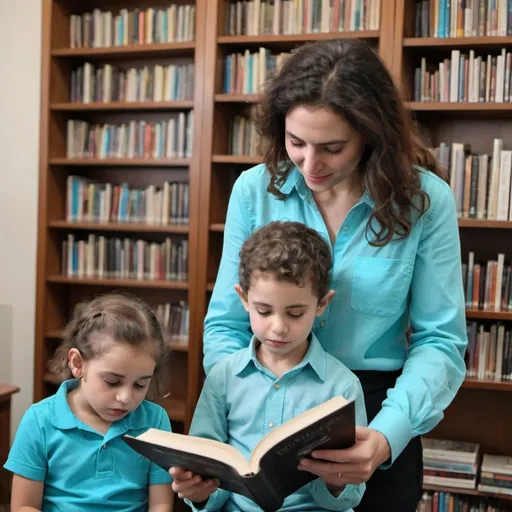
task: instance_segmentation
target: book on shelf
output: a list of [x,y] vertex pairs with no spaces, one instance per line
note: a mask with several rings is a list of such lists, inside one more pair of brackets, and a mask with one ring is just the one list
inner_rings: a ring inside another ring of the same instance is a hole
[[483,324],[479,324],[476,322],[470,322],[467,327],[468,331],[468,348],[466,352],[467,376],[471,378],[476,378],[480,380],[489,380],[509,382],[512,381],[512,350],[511,329],[506,329],[504,324],[493,324],[489,327]]
[[192,156],[193,132],[193,110],[186,113],[182,112],[169,114],[165,120],[157,121],[132,120],[127,123],[117,124],[91,124],[85,121],[73,119],[67,120],[67,139],[66,154],[67,158],[95,158],[99,159],[112,158],[145,158],[150,159],[169,158],[188,158]]
[[107,64],[98,67],[86,61],[83,65],[72,71],[70,88],[71,94],[71,102],[75,103],[88,104],[92,102],[108,103],[113,102],[169,102],[179,100],[192,100],[194,88],[194,63],[161,65],[157,64],[150,66],[132,67],[124,69]]
[[292,34],[301,34],[335,32],[350,32],[366,30],[378,30],[380,25],[380,8],[381,0],[319,0],[315,1],[301,0],[259,0],[245,1],[240,0],[235,2],[230,2],[227,10],[226,23],[226,33],[231,35]]
[[233,119],[230,126],[229,141],[230,143],[229,154],[240,156],[254,156],[258,154],[258,144],[259,138],[257,133],[255,124],[251,118],[243,115],[236,115]]
[[138,239],[98,236],[94,234],[89,234],[86,239],[76,239],[75,234],[68,234],[67,239],[62,242],[62,274],[68,277],[108,279],[164,280],[171,281],[186,281],[188,273],[188,240],[174,240],[168,237],[162,242],[150,242]]
[[472,443],[423,437],[422,440],[423,454],[424,484],[446,487],[469,489],[475,489],[477,480],[478,462],[480,447],[478,443]]
[[195,21],[196,7],[192,5],[182,5],[172,4],[166,8],[158,8],[150,7],[146,9],[137,8],[129,10],[125,8],[119,10],[117,14],[111,11],[102,11],[98,8],[80,15],[70,15],[70,48],[105,48],[135,44],[152,44],[193,41],[195,37]]
[[428,62],[426,57],[421,58],[419,67],[414,69],[414,101],[423,102],[432,102],[507,103],[512,101],[511,84],[512,53],[504,47],[499,54],[476,55],[475,50],[471,50],[466,54],[457,49],[451,50],[450,58],[445,58],[440,62],[434,63]]
[[122,223],[137,223],[151,225],[189,224],[189,184],[184,182],[165,182],[160,186],[152,184],[144,188],[130,188],[127,183],[116,185],[105,183],[79,176],[69,175],[67,179],[66,198],[66,218],[67,222]]
[[512,13],[509,0],[481,0],[469,2],[434,0],[415,0],[414,37],[437,37],[441,38],[499,36],[512,35]]
[[417,508],[417,512],[449,512],[453,511],[468,512],[508,512],[498,498],[493,498],[486,496],[469,496],[441,490],[438,491],[432,491],[424,492]]
[[220,480],[220,488],[246,496],[267,511],[278,510],[286,497],[317,477],[311,473],[297,469],[300,459],[309,456],[313,450],[350,447],[355,443],[355,406],[353,401],[347,401],[340,395],[301,414],[277,427],[263,438],[254,449],[249,461],[234,447],[214,440],[188,436],[151,429],[136,437],[126,435],[122,438],[135,450],[166,470],[172,467],[182,467],[206,479],[212,478]]
[[161,326],[165,339],[170,342],[178,342],[184,344],[188,342],[189,330],[189,305],[184,301],[180,301],[177,303],[171,303],[159,304],[154,308],[156,316]]
[[512,150],[504,149],[504,140],[495,137],[491,154],[473,152],[469,144],[454,142],[450,144],[443,142],[432,151],[449,178],[449,183],[455,196],[457,213],[458,217],[506,221],[512,221]]
[[508,457],[500,455],[483,454],[478,490],[491,493],[508,495],[512,496],[512,457]]

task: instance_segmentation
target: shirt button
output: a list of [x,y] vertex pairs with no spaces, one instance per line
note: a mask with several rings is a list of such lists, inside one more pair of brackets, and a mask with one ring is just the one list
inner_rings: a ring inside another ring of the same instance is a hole
[[271,421],[271,423],[270,421],[268,425],[270,428],[274,428],[275,427],[275,423]]
[[323,327],[321,328],[325,327],[325,321],[321,321],[320,323],[320,327]]
[[280,388],[280,384],[279,383],[275,383],[274,386],[275,389],[279,389]]
[[104,449],[108,448],[107,447],[107,444],[105,444],[101,447]]

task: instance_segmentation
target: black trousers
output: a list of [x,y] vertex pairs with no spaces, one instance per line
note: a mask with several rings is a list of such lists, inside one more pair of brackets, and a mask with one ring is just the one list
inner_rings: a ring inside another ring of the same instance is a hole
[[[422,446],[420,436],[412,439],[389,469],[377,469],[366,484],[366,491],[359,506],[355,508],[355,512],[373,512],[377,511],[404,512],[415,512],[422,495],[423,471]],[[374,418],[381,408],[382,403],[386,397],[387,389],[394,387],[396,379],[401,374],[401,370],[394,372],[366,371],[355,371],[354,373],[360,378],[365,397],[367,415],[369,423]]]

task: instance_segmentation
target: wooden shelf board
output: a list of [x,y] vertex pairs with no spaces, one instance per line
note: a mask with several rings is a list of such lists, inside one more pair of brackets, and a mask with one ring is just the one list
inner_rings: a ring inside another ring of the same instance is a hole
[[47,276],[46,281],[50,283],[84,285],[91,286],[122,287],[145,288],[152,289],[150,288],[181,290],[188,290],[188,282],[175,281],[155,280],[116,279],[81,278],[79,278],[57,275],[53,276]]
[[241,94],[224,93],[220,94],[215,94],[215,102],[232,103],[252,103],[256,102],[260,98],[260,94]]
[[225,224],[223,223],[215,223],[210,225],[210,231],[215,232],[223,232],[225,227]]
[[94,167],[98,166],[103,167],[180,167],[190,165],[190,159],[186,158],[180,159],[166,159],[132,158],[109,159],[87,158],[77,158],[73,159],[65,158],[50,158],[50,164],[56,166],[89,166]]
[[143,45],[135,44],[105,48],[58,48],[52,50],[52,56],[59,57],[99,59],[106,58],[131,58],[156,56],[161,57],[167,55],[192,54],[195,48],[195,42],[175,42],[171,43],[145,44]]
[[482,112],[490,112],[499,111],[512,112],[512,103],[480,102],[481,103],[461,102],[406,102],[406,106],[411,110],[416,111],[435,111],[433,112],[443,111]]
[[164,399],[162,405],[168,413],[170,419],[176,421],[182,422],[185,421],[186,413],[186,398],[182,397],[177,397],[171,396]]
[[64,334],[64,329],[62,328],[60,329],[53,329],[46,331],[45,336],[46,338],[51,339],[62,339],[62,338]]
[[56,386],[59,386],[61,382],[54,374],[50,373],[46,373],[43,378],[44,382],[52,384]]
[[58,220],[59,221],[50,221],[47,227],[55,229],[76,230],[99,231],[130,232],[159,233],[187,234],[189,231],[189,226],[187,225],[172,224],[168,225],[154,225],[139,223],[99,223],[77,222],[70,222]]
[[473,309],[466,309],[466,318],[479,319],[502,320],[512,320],[512,312],[502,311],[498,312],[492,311],[488,311]]
[[512,381],[499,381],[485,380],[481,380],[470,378],[466,378],[463,383],[462,387],[472,389],[478,389],[500,391],[512,391]]
[[337,38],[350,39],[348,38],[371,39],[378,39],[380,35],[380,31],[375,31],[332,32],[322,33],[279,35],[269,34],[245,36],[238,36],[226,35],[217,37],[218,44],[225,45],[232,45],[271,44],[276,43],[284,45],[303,43],[313,41]]
[[167,110],[190,109],[194,108],[194,101],[184,100],[183,101],[157,102],[150,101],[144,102],[127,102],[123,101],[107,102],[94,102],[86,104],[85,103],[69,102],[55,103],[51,104],[50,109],[54,111],[74,112],[91,111],[122,111],[155,110]]
[[468,47],[491,47],[512,45],[512,36],[486,36],[484,37],[468,37],[446,38],[438,38],[432,37],[420,38],[416,37],[403,39],[403,47],[419,47],[423,48],[436,47],[459,48]]
[[479,228],[502,229],[512,229],[512,221],[501,221],[482,219],[464,219],[460,218],[458,221],[459,227],[464,228]]
[[435,491],[448,493],[453,494],[470,495],[475,496],[492,497],[507,500],[512,500],[512,496],[504,494],[498,494],[483,492],[476,489],[462,489],[450,487],[443,487],[424,484],[422,490],[435,492]]
[[221,163],[244,164],[252,164],[256,165],[262,162],[262,157],[258,156],[236,155],[213,155],[212,160],[215,163]]

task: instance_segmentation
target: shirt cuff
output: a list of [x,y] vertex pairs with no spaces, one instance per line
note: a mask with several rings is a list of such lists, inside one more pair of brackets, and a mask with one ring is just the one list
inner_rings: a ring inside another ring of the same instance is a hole
[[320,507],[327,510],[336,511],[348,511],[357,506],[360,502],[366,487],[364,483],[360,485],[355,485],[347,484],[338,497],[335,497],[327,487],[325,481],[321,479],[318,479],[310,483],[310,490],[313,498]]
[[11,458],[9,458],[3,467],[8,471],[12,473],[23,477],[30,480],[39,481],[44,481],[46,476],[46,471],[42,469],[38,468],[31,467],[24,464],[16,461]]
[[412,438],[413,429],[409,418],[399,411],[388,407],[383,407],[371,422],[369,427],[383,434],[389,443],[391,455],[390,459],[380,466],[380,469],[388,469],[409,443]]

